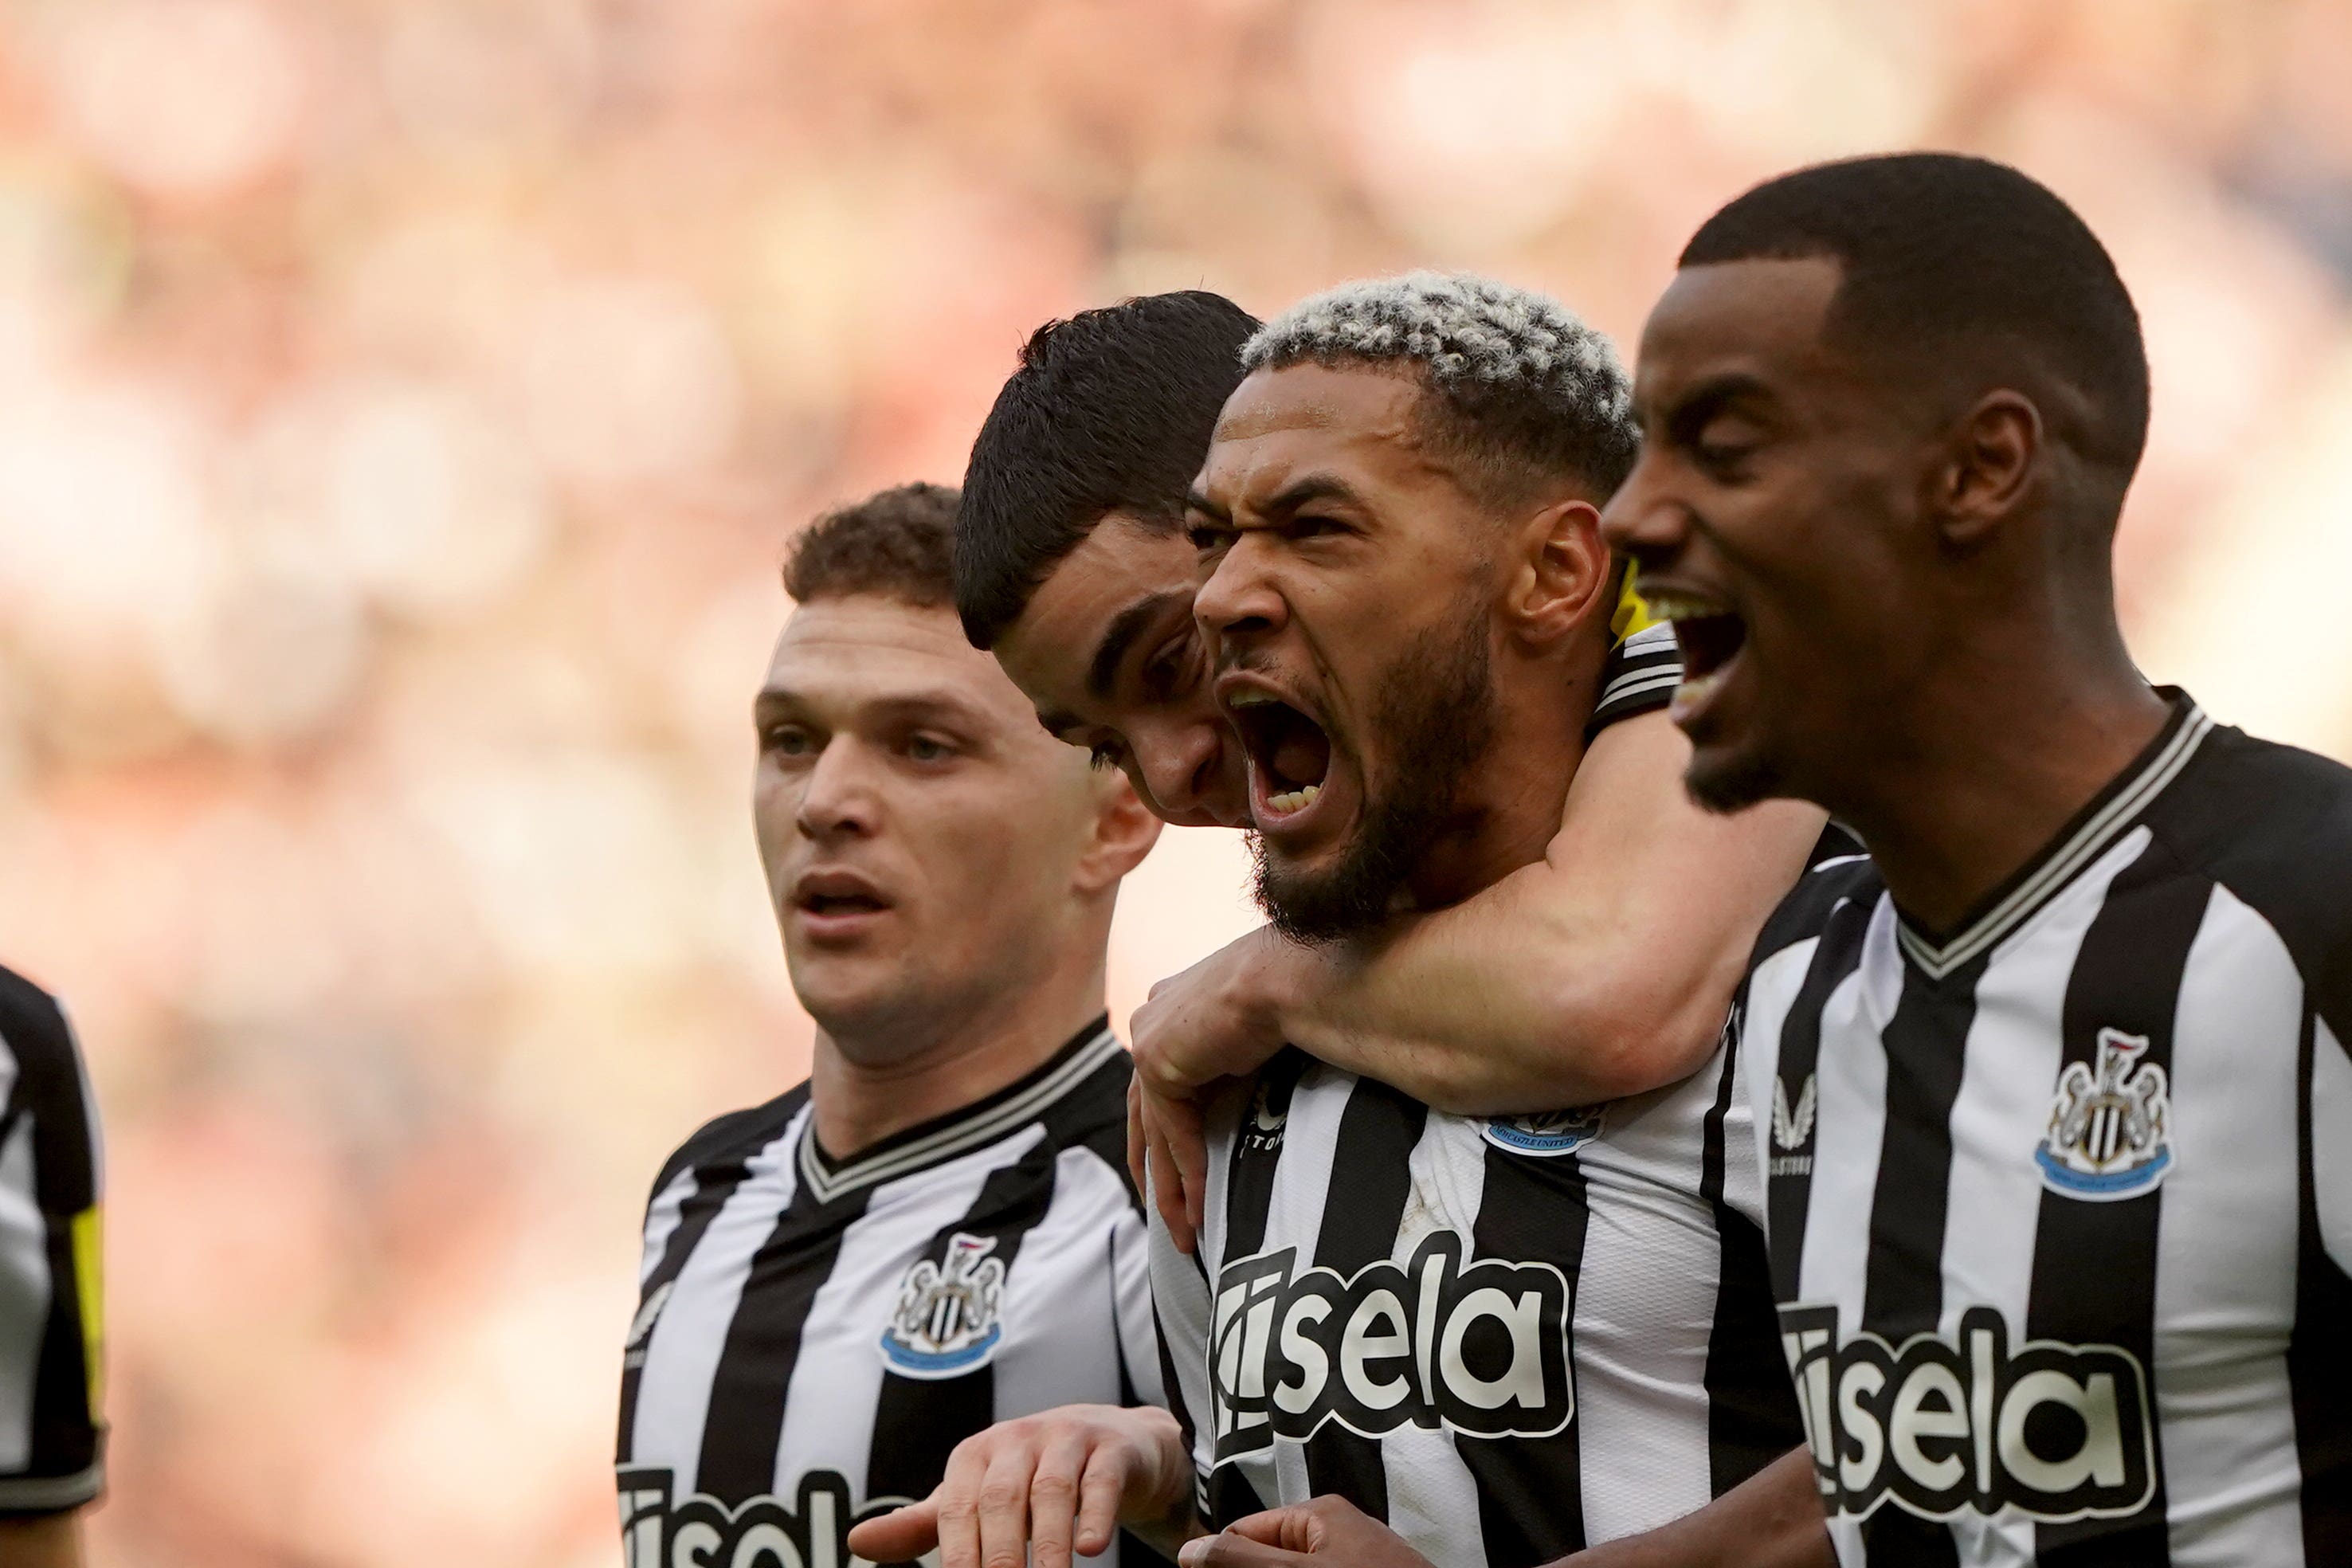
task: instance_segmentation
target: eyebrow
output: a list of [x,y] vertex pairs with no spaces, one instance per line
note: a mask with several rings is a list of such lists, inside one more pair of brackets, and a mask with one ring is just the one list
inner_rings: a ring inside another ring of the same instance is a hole
[[1087,690],[1097,699],[1108,699],[1115,674],[1129,648],[1150,624],[1173,602],[1189,599],[1189,594],[1171,591],[1148,595],[1129,605],[1113,618],[1090,661],[1087,679]]
[[1767,400],[1774,396],[1771,387],[1760,377],[1747,372],[1726,372],[1706,377],[1679,394],[1660,416],[1669,425],[1681,425],[1708,416],[1725,405],[1746,396]]
[[[1286,516],[1306,506],[1322,500],[1336,500],[1360,505],[1361,499],[1356,490],[1339,477],[1327,473],[1311,473],[1297,479],[1254,509],[1269,517]],[[1187,510],[1197,510],[1220,522],[1230,522],[1230,511],[1196,488],[1187,493]]]
[[[892,693],[856,703],[860,711],[888,716],[937,717],[960,721],[970,725],[984,725],[990,721],[986,710],[950,689],[939,688]],[[754,717],[767,715],[779,710],[805,706],[815,700],[810,695],[793,688],[768,684],[760,690],[754,700]]]

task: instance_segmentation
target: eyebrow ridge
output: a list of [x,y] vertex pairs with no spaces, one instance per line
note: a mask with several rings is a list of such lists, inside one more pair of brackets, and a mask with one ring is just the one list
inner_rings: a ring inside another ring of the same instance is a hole
[[1118,668],[1129,648],[1150,622],[1172,602],[1190,596],[1177,592],[1161,592],[1139,599],[1123,609],[1115,616],[1091,658],[1087,679],[1087,690],[1097,699],[1107,699]]

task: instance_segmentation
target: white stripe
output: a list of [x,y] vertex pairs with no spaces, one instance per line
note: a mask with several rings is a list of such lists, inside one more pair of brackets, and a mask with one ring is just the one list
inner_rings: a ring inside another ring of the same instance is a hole
[[2320,1238],[2327,1254],[2338,1268],[2352,1274],[2352,1063],[2325,1019],[2314,1017],[2314,1059],[2311,1089],[2312,1163]]
[[1046,1137],[1044,1127],[1034,1124],[1007,1139],[875,1189],[861,1216],[844,1232],[833,1267],[808,1307],[786,1398],[771,1490],[779,1498],[793,1498],[803,1471],[816,1468],[838,1470],[849,1479],[856,1502],[862,1500],[884,1364],[880,1343],[908,1268],[935,1237],[968,1214],[990,1173],[1014,1163]]
[[2212,724],[2209,718],[2192,704],[2179,730],[2141,772],[2022,883],[1990,912],[1942,947],[1934,946],[1906,928],[1901,934],[1905,950],[1930,978],[1941,978],[1996,943],[2034,911],[2042,900],[2092,859],[2170,784],[2189,760]]
[[682,1219],[682,1204],[695,1191],[698,1180],[691,1163],[673,1176],[650,1201],[645,1224],[640,1271],[641,1289],[659,1264],[670,1239]]
[[1821,944],[1817,935],[1781,949],[1757,965],[1748,983],[1746,1005],[1738,1028],[1741,1074],[1749,1106],[1749,1142],[1744,1152],[1730,1142],[1727,1127],[1726,1161],[1741,1160],[1754,1172],[1757,1184],[1763,1185],[1769,1152],[1772,1098],[1785,1024]]
[[[1004,1287],[1003,1322],[1006,1328],[994,1374],[994,1416],[1000,1421],[1069,1404],[1102,1403],[1119,1385],[1120,1365],[1117,1326],[1125,1285],[1116,1268],[1118,1237],[1130,1226],[1139,1237],[1140,1226],[1124,1184],[1089,1148],[1064,1147],[1056,1156],[1054,1196],[1045,1216],[1025,1235]],[[1146,1360],[1157,1360],[1146,1342]]]
[[903,1175],[922,1165],[990,1142],[1031,1121],[1123,1048],[1107,1026],[1047,1077],[994,1107],[909,1143],[850,1163],[835,1172],[826,1170],[817,1155],[813,1140],[803,1146],[801,1176],[820,1202],[828,1202],[856,1187]]
[[1661,669],[1629,671],[1616,678],[1605,689],[1595,709],[1603,709],[1614,703],[1654,690],[1670,689],[1681,683],[1684,674],[1678,665]]
[[1705,1380],[1720,1277],[1721,1247],[1711,1208],[1701,1200],[1705,1121],[1720,1081],[1720,1059],[1680,1085],[1611,1104],[1601,1138],[1579,1152],[1589,1214],[1572,1331],[1583,1513],[1588,1545],[1649,1531],[1706,1505],[1712,1499],[1709,1413]]
[[24,1469],[32,1458],[32,1415],[41,1349],[52,1302],[53,1285],[46,1249],[47,1222],[36,1194],[33,1117],[20,1114],[0,1151],[0,1473]]
[[[1389,1527],[1438,1568],[1484,1568],[1483,1544],[1475,1529],[1465,1530],[1480,1518],[1477,1484],[1457,1453],[1452,1433],[1410,1426],[1388,1435],[1381,1443]],[[1410,1186],[1390,1260],[1405,1267],[1423,1240],[1438,1231],[1452,1230],[1466,1239],[1473,1236],[1483,1194],[1486,1149],[1478,1121],[1431,1112],[1408,1159]]]
[[2156,1287],[2156,1391],[2175,1568],[2261,1563],[2265,1568],[2296,1568],[2303,1561],[2294,1409],[2284,1355],[2295,1310],[2299,1167],[2297,1100],[2303,986],[2291,956],[2264,921],[2225,889],[2216,889],[2189,953],[2176,1014],[2169,1123],[2174,1162],[2161,1186]]
[[[1867,922],[1860,964],[1832,991],[1822,1009],[1818,1065],[1814,1155],[1799,1276],[1799,1297],[1807,1303],[1835,1303],[1842,1339],[1860,1324],[1866,1281],[1870,1224],[1885,1122],[1886,1057],[1882,1037],[1900,994],[1901,967],[1893,953],[1895,919],[1891,901],[1882,894]],[[1769,1139],[1769,1112],[1759,1110],[1759,1141]]]
[[773,1230],[795,1190],[793,1151],[810,1119],[810,1108],[804,1105],[778,1136],[746,1161],[747,1174],[719,1211],[680,1270],[671,1296],[648,1337],[639,1386],[631,1450],[632,1464],[669,1467],[675,1476],[675,1497],[694,1491],[710,1397],[729,1325],[739,1305],[753,1256]]

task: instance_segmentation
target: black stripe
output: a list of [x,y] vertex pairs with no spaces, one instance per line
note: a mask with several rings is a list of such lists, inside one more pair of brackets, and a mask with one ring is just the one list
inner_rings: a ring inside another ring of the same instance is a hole
[[[877,1399],[865,1496],[924,1498],[942,1480],[947,1459],[957,1444],[995,1423],[995,1395],[992,1361],[950,1379],[919,1380],[886,1368]],[[945,1261],[954,1235],[995,1241],[985,1259],[1002,1261],[1007,1289],[1025,1236],[1045,1219],[1056,1193],[1057,1157],[1063,1145],[1049,1135],[1015,1163],[991,1172],[965,1215],[940,1229],[919,1256],[936,1266]],[[1116,1281],[1109,1292],[1115,1317]]]
[[[1974,991],[1988,962],[1981,956],[1938,982],[1906,963],[1901,997],[1883,1036],[1886,1062],[1885,1119],[1872,1206],[1862,1326],[1895,1343],[1937,1328],[1942,1303],[1941,1275],[1951,1161],[1950,1114],[1960,1087],[1966,1038],[1976,1012]],[[1934,1566],[1958,1563],[1951,1530],[1888,1506],[1880,1508],[1862,1527],[1869,1562]]]
[[1735,1091],[1738,1047],[1727,1029],[1716,1099],[1704,1121],[1701,1194],[1713,1213],[1719,1245],[1718,1286],[1703,1383],[1708,1403],[1711,1496],[1720,1497],[1803,1441],[1801,1419],[1780,1343],[1764,1235],[1755,1223],[1726,1200],[1726,1121]]
[[47,993],[12,972],[0,969],[0,1033],[17,1068],[7,1103],[0,1109],[0,1147],[28,1120],[33,1201],[39,1213],[50,1298],[38,1341],[25,1461],[14,1473],[18,1478],[75,1477],[97,1465],[103,1445],[103,1430],[89,1398],[90,1379],[72,1242],[72,1221],[97,1203],[96,1141],[75,1043],[61,1010]]
[[[1486,1568],[1529,1568],[1585,1549],[1581,1481],[1582,1422],[1575,1420],[1563,1434],[1549,1439],[1486,1439],[1456,1435],[1455,1451],[1475,1483]],[[1485,1152],[1484,1184],[1473,1236],[1473,1257],[1553,1264],[1567,1280],[1571,1324],[1589,1222],[1586,1180],[1575,1153],[1539,1157],[1512,1154],[1488,1145]],[[1573,1387],[1574,1354],[1570,1355],[1570,1374]]]
[[[2082,1062],[2097,1070],[2100,1032],[2109,1028],[2147,1039],[2147,1051],[2137,1070],[2171,1072],[2179,989],[2191,948],[2210,899],[2211,882],[2185,873],[2171,851],[2158,840],[2114,878],[2078,948],[2062,1010],[2063,1063]],[[2091,1202],[2042,1192],[2026,1321],[2028,1338],[2075,1344],[2110,1344],[2129,1352],[2153,1375],[2160,1187],[2117,1201]],[[2139,1516],[2036,1526],[2037,1563],[2046,1568],[2161,1568],[2170,1560],[2160,1450],[2154,1497]]]
[[[1216,1267],[1248,1258],[1263,1249],[1276,1175],[1287,1143],[1286,1136],[1257,1126],[1258,1113],[1286,1122],[1298,1080],[1314,1061],[1295,1049],[1286,1048],[1268,1062],[1242,1102],[1228,1163],[1223,1210],[1223,1239]],[[1206,1485],[1205,1520],[1220,1527],[1267,1508],[1275,1500],[1262,1498],[1237,1464],[1214,1467]],[[1189,1412],[1179,1415],[1189,1447],[1196,1426]],[[1171,1400],[1181,1407],[1180,1386],[1169,1372]],[[1215,1293],[1210,1290],[1211,1343],[1214,1342]],[[1213,1423],[1213,1392],[1212,1410],[1200,1413]],[[1208,1374],[1213,1390],[1214,1370]]]
[[2324,1046],[2317,1040],[2313,1010],[2307,1005],[2304,1015],[2298,1077],[2299,1179],[2299,1258],[2295,1321],[2286,1354],[2302,1483],[2301,1506],[2305,1563],[2314,1565],[2352,1563],[2352,1405],[2347,1405],[2347,1391],[2352,1389],[2352,1342],[2345,1329],[2352,1321],[2352,1280],[2328,1254],[2321,1237],[2315,1175],[2312,1088],[2316,1049],[2344,1050],[2342,1045]]
[[751,1262],[739,1305],[727,1331],[707,1415],[696,1489],[731,1505],[772,1491],[787,1394],[814,1298],[835,1266],[845,1231],[862,1216],[873,1185],[859,1186],[830,1205],[819,1205],[803,1183]]
[[[679,1221],[665,1244],[663,1255],[641,1289],[639,1309],[656,1291],[673,1285],[716,1215],[748,1174],[747,1156],[772,1140],[772,1136],[755,1142],[742,1141],[732,1157],[693,1162],[696,1185],[682,1201]],[[616,1464],[632,1463],[634,1426],[643,1373],[645,1341],[625,1352],[619,1402]],[[675,1158],[667,1163],[654,1194],[656,1198],[680,1170],[687,1168]],[[653,1329],[649,1324],[645,1338],[649,1341]]]
[[[1858,966],[1874,900],[1853,900],[1834,905],[1827,916],[1805,976],[1782,1024],[1776,1058],[1778,1102],[1794,1109],[1811,1102],[1808,1112],[1817,1123],[1817,1072],[1822,1013],[1831,994]],[[1812,1162],[1818,1144],[1818,1125],[1808,1126],[1795,1143],[1783,1148],[1776,1125],[1759,1129],[1768,1153],[1767,1211],[1774,1293],[1780,1302],[1797,1300],[1804,1238],[1809,1215]]]
[[[1411,1189],[1410,1158],[1428,1117],[1428,1108],[1384,1084],[1361,1079],[1354,1083],[1339,1128],[1315,1262],[1348,1279],[1368,1264],[1392,1257]],[[1387,1492],[1380,1443],[1328,1422],[1302,1445],[1309,1480],[1315,1494],[1338,1493],[1376,1520],[1387,1517]]]

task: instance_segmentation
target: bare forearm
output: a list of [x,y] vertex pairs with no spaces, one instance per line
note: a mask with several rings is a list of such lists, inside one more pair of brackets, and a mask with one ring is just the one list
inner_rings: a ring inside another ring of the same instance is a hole
[[1708,1506],[1657,1530],[1609,1543],[1572,1556],[1554,1568],[1836,1568],[1835,1555],[1827,1532],[1811,1453],[1802,1447],[1791,1451]]

